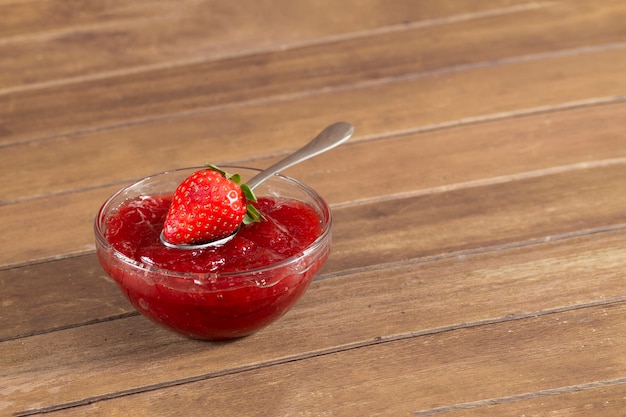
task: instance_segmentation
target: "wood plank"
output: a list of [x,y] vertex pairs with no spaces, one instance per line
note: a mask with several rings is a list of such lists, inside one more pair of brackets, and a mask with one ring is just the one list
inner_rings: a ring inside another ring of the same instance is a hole
[[374,264],[384,260],[391,262],[414,257],[429,256],[471,249],[494,246],[535,239],[549,239],[553,236],[592,229],[598,229],[623,223],[623,208],[626,203],[623,180],[626,176],[626,164],[594,169],[588,169],[529,179],[426,195],[358,206],[358,216],[354,216],[356,207],[347,207],[334,213],[334,234],[337,238],[333,248],[337,269],[342,270]]
[[[396,196],[379,201],[378,194],[366,196],[369,200],[359,201],[357,195],[363,188],[357,183],[351,195],[341,192],[348,189],[344,183],[338,183],[335,176],[318,170],[308,184],[321,191],[331,189],[347,203],[356,200],[354,204],[341,204],[335,200],[335,254],[340,269],[373,264],[383,259],[387,261],[541,237],[622,223],[622,208],[626,198],[622,182],[626,167],[619,158],[617,162],[609,160],[590,168],[585,165],[570,167],[563,172],[539,171],[526,177],[505,176],[494,181],[461,184],[457,187],[420,191],[424,185],[416,184],[413,174],[407,166],[407,182]],[[6,267],[24,262],[93,251],[92,221],[99,207],[118,187],[113,186],[0,206],[0,215],[4,232],[0,239],[4,248],[1,265]],[[345,155],[338,150],[327,154],[329,166],[341,166],[350,169],[349,158],[341,159]],[[398,178],[382,176],[374,190],[391,193]],[[350,177],[359,181],[359,170],[342,172],[341,178]],[[387,242],[383,251],[376,242],[384,237]],[[359,216],[354,216],[355,204],[359,204]],[[414,219],[409,227],[405,224],[408,217]],[[364,167],[357,163],[352,169]],[[395,163],[391,153],[389,163]],[[361,248],[356,254],[353,246]],[[441,178],[442,174],[437,171],[435,176]],[[44,228],[48,231],[44,235],[40,231]]]
[[[421,260],[397,267],[387,266],[383,277],[379,268],[316,280],[300,302],[282,319],[255,335],[228,344],[213,344],[187,340],[157,327],[142,317],[128,317],[0,343],[0,366],[10,390],[0,391],[0,402],[13,411],[75,401],[147,386],[198,377],[217,378],[221,375],[267,367],[275,363],[299,362],[312,356],[332,354],[399,338],[449,334],[454,329],[478,329],[500,322],[508,329],[517,329],[519,324],[540,316],[563,318],[570,311],[587,306],[611,304],[624,299],[626,287],[622,272],[625,256],[626,230],[483,253],[468,254],[432,261]],[[80,314],[80,303],[68,307],[67,317]],[[142,369],[130,377],[127,369]],[[572,313],[588,317],[584,309]],[[602,331],[612,332],[611,325],[607,324]],[[578,327],[578,321],[571,319],[569,323]],[[25,305],[37,302],[23,299]],[[22,312],[32,315],[25,306]],[[553,342],[544,340],[546,347]]]
[[[1,0],[0,5],[0,12],[4,17],[3,24],[0,28],[0,42],[5,43],[11,42],[28,41],[22,37],[32,36],[31,42],[35,41],[37,35],[48,34],[58,32],[72,28],[76,30],[80,27],[95,26],[99,23],[118,23],[130,18],[141,14],[151,16],[159,11],[159,1],[129,1],[115,0],[109,1],[105,4],[85,1],[75,1],[71,3],[55,0],[40,0],[36,2],[38,7],[33,7],[33,0]],[[130,13],[134,10],[137,10],[142,7],[141,13]]]
[[[72,327],[87,323],[108,320],[134,312],[130,304],[123,299],[117,288],[98,266],[95,254],[80,257],[0,271],[0,282],[3,295],[2,312],[0,316],[0,340],[6,340],[35,333],[50,332],[57,328]],[[610,273],[622,261],[618,249],[626,240],[625,232],[618,231],[601,235],[600,240],[594,233],[558,243],[545,245],[535,248],[531,243],[520,243],[522,250],[510,248],[511,254],[505,256],[496,250],[476,259],[471,263],[487,260],[492,270],[500,268],[495,271],[472,274],[462,262],[456,266],[454,261],[432,267],[419,265],[430,258],[417,257],[403,261],[409,266],[408,274],[418,269],[424,281],[434,280],[445,270],[450,279],[458,279],[465,274],[476,283],[477,288],[489,288],[487,280],[502,279],[499,275],[510,273],[506,265],[523,263],[521,268],[535,274],[542,270],[552,278],[548,288],[525,289],[536,301],[548,296],[540,308],[548,308],[551,301],[551,289],[565,282],[560,277],[566,273],[566,268],[576,264],[575,258],[583,260],[579,268],[588,274],[577,286],[576,282],[568,281],[573,291],[579,291],[589,297],[576,299],[576,303],[591,302],[619,296],[621,287],[614,280],[606,281],[600,275]],[[383,293],[377,285],[379,271],[390,264],[380,264],[362,270],[373,272],[350,279],[339,289],[359,298],[380,297]],[[328,279],[340,272],[334,255],[330,258],[325,274],[321,274],[318,279]],[[530,269],[538,256],[544,251],[550,260],[534,269]],[[588,275],[602,283],[601,288],[587,288]],[[394,299],[409,303],[413,301],[399,294],[394,294]],[[471,252],[450,254],[452,259],[471,255]],[[456,286],[449,289],[432,289],[431,292],[457,291]],[[515,314],[524,313],[523,304],[520,304]],[[359,288],[358,295],[348,288],[353,285]],[[322,293],[317,299],[331,298],[330,294]],[[511,309],[517,302],[508,299],[507,304]],[[341,308],[337,305],[327,309],[329,313]],[[503,264],[495,264],[491,257],[496,257]],[[436,311],[436,316],[443,317],[445,311]],[[390,323],[394,321],[392,317],[385,317],[384,321]],[[595,245],[600,246],[606,250],[594,250]],[[403,287],[407,284],[400,280],[398,287]],[[568,251],[576,253],[570,257],[565,255]],[[521,280],[514,273],[510,279]],[[336,284],[330,291],[338,292]],[[310,312],[318,317],[321,312]],[[525,304],[525,298],[516,301]],[[369,278],[376,281],[368,284]]]
[[[311,357],[270,366],[239,370],[231,374],[214,375],[185,383],[159,387],[130,395],[85,399],[85,404],[58,411],[64,415],[149,415],[191,414],[199,408],[224,415],[263,415],[268,409],[276,416],[288,416],[303,412],[314,414],[331,413],[335,415],[428,415],[428,411],[480,399],[484,401],[559,388],[576,392],[578,387],[597,381],[622,381],[626,372],[624,357],[626,321],[626,304],[583,309],[521,320],[402,339],[336,352],[328,352]],[[590,360],[599,365],[589,367]]]
[[579,417],[621,417],[626,407],[626,385],[622,380],[615,381],[600,381],[573,387],[564,387],[537,393],[529,393],[506,398],[493,399],[486,402],[475,402],[464,404],[458,404],[436,410],[414,413],[414,417],[427,416],[458,417],[480,416],[484,417],[519,416],[556,416]]
[[[243,1],[228,3],[211,0],[185,0],[174,3],[155,1],[108,1],[102,4],[81,0],[69,4],[61,0],[38,1],[38,8],[26,3],[0,4],[0,15],[9,17],[0,28],[0,56],[11,56],[12,60],[3,60],[0,64],[0,88],[41,83],[67,78],[82,78],[126,69],[132,72],[153,68],[178,66],[187,62],[215,60],[225,56],[246,54],[269,49],[283,49],[292,45],[313,42],[386,27],[405,26],[411,22],[448,17],[452,13],[479,13],[484,10],[503,9],[502,13],[516,5],[524,5],[527,1],[515,0],[504,6],[497,0],[468,1],[464,0],[456,1],[454,7],[446,2],[418,4],[409,0],[394,0],[393,5],[381,0],[347,1],[338,4],[328,1],[275,2],[271,1]],[[332,7],[332,16],[326,11]]]
[[[0,57],[0,162],[0,311],[0,415],[364,415],[562,415],[582,417],[623,414],[626,398],[626,283],[624,279],[626,142],[620,121],[626,119],[626,3],[616,0],[599,3],[574,1],[470,0],[429,2],[364,0],[355,13],[328,14],[330,0],[295,2],[262,1],[220,5],[213,0],[184,0],[176,5],[148,0],[87,4],[82,0],[0,0]],[[197,156],[210,154],[211,162],[267,166],[324,125],[341,118],[357,125],[357,136],[345,146],[288,171],[320,191],[332,203],[335,220],[332,256],[300,302],[283,319],[250,337],[226,343],[195,342],[159,328],[133,310],[97,264],[91,231],[94,212],[109,194],[138,177],[173,167],[198,164]],[[332,10],[348,10],[357,4],[348,0]]]
[[[355,141],[443,126],[468,123],[482,119],[510,117],[542,110],[535,108],[546,102],[548,106],[571,105],[571,101],[588,100],[602,96],[615,96],[626,92],[626,80],[617,61],[622,60],[622,68],[626,68],[626,49],[618,55],[612,52],[593,54],[594,58],[585,55],[557,58],[550,66],[551,75],[545,73],[545,62],[525,63],[390,84],[266,105],[259,105],[110,130],[3,148],[0,154],[0,177],[13,178],[7,184],[1,200],[6,203],[21,196],[27,198],[123,182],[175,167],[200,165],[208,159],[215,163],[226,161],[248,161],[260,157],[256,151],[259,138],[263,139],[266,152],[282,153],[303,143],[326,124],[341,119],[351,121],[357,128]],[[594,121],[604,131],[618,128],[619,124],[607,123],[601,108],[586,117],[600,117]],[[549,126],[531,126],[532,118],[525,127],[520,120],[511,128],[538,131]],[[516,90],[511,90],[509,85],[530,82],[523,97]],[[606,81],[602,84],[592,82],[591,74],[602,75]],[[567,132],[573,135],[595,135],[586,130]],[[614,110],[616,119],[622,118],[623,106]],[[545,124],[553,123],[553,118],[538,119]],[[487,95],[496,97],[488,101],[479,99]],[[535,79],[528,79],[528,74],[535,74]],[[186,146],[180,146],[182,137]],[[484,79],[494,80],[485,84]]]
[[33,200],[17,205],[0,205],[0,214],[3,224],[10,219],[17,222],[0,236],[1,257],[0,268],[6,268],[19,263],[30,262],[35,263],[39,260],[51,260],[59,257],[76,255],[95,251],[93,231],[93,222],[99,208],[106,199],[121,187],[113,186],[76,193],[64,194],[56,197],[39,200]]
[[[612,105],[577,108],[565,111],[465,125],[460,129],[448,129],[380,138],[361,143],[360,133],[346,145],[316,159],[290,169],[289,174],[315,186],[333,204],[341,204],[357,199],[378,197],[377,189],[395,194],[535,170],[558,166],[626,156],[626,138],[619,134],[622,125],[613,121],[626,118],[626,103]],[[244,164],[260,167],[269,165],[277,157],[260,155],[254,142],[259,139],[253,130],[236,136],[236,140],[202,140],[198,137],[191,137],[188,146],[180,147],[162,140],[151,148],[149,136],[133,137],[123,134],[117,139],[98,135],[94,138],[86,137],[79,141],[42,143],[35,146],[5,148],[0,156],[0,177],[10,178],[16,172],[23,171],[19,177],[4,184],[0,204],[10,204],[24,200],[125,182],[174,167],[199,165],[204,162],[198,155],[206,155],[209,162]],[[292,135],[302,136],[296,143],[302,144],[317,131],[299,133],[289,130],[269,137],[263,148],[279,153],[296,145]],[[403,168],[392,184],[385,180],[379,169],[392,163]],[[341,176],[345,187],[337,187],[334,176]],[[567,153],[559,152],[565,147],[569,148]],[[360,187],[360,183],[368,183],[369,187]],[[340,170],[337,161],[342,161]]]
[[111,279],[106,276],[99,264],[95,254],[84,256],[35,264],[31,266],[0,271],[0,291],[2,298],[0,305],[0,343],[5,340],[18,337],[25,337],[31,334],[52,331],[58,328],[70,327],[133,314],[134,309],[123,297]]
[[[548,7],[512,8],[516,12],[455,19],[430,27],[418,27],[367,37],[362,36],[325,44],[216,61],[196,63],[136,73],[116,74],[93,80],[86,79],[79,82],[23,91],[12,89],[1,90],[6,104],[0,111],[2,126],[1,143],[8,144],[102,128],[108,125],[123,125],[166,117],[169,115],[202,112],[249,102],[280,100],[293,96],[314,94],[334,89],[359,88],[360,84],[378,83],[399,78],[418,78],[480,67],[505,64],[509,60],[538,60],[565,53],[575,54],[593,51],[590,41],[599,49],[618,47],[626,34],[622,21],[626,14],[626,8],[622,2],[614,1],[607,5],[607,10],[587,10],[579,3],[562,3]],[[579,25],[580,18],[598,19],[597,13],[601,13],[603,25]],[[59,112],[59,103],[70,103],[81,111]],[[467,48],[471,45],[492,44],[490,48]],[[538,37],[548,37],[550,42],[536,42]],[[449,93],[442,91],[437,103]],[[619,67],[619,62],[612,62],[609,67]],[[522,80],[518,83],[531,84],[531,80]],[[418,57],[408,51],[421,51]],[[18,69],[4,73],[23,73]],[[522,73],[517,76],[524,78],[528,74]]]

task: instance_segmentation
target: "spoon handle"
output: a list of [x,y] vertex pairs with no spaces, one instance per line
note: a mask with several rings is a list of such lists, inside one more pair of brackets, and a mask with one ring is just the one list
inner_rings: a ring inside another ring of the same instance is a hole
[[320,154],[339,145],[349,139],[355,131],[351,124],[344,122],[337,122],[327,127],[306,145],[293,153],[262,171],[246,182],[250,189],[253,189],[270,177],[279,172],[296,164]]

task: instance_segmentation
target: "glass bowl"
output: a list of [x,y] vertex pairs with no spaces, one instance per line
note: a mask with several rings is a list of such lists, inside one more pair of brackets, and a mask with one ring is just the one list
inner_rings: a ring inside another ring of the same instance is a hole
[[[104,203],[96,216],[94,228],[97,256],[104,270],[117,284],[125,296],[139,312],[159,325],[194,339],[215,340],[232,339],[248,335],[270,324],[287,312],[303,294],[316,274],[325,262],[330,252],[332,219],[330,209],[327,204],[314,190],[294,179],[281,175],[273,176],[255,189],[257,197],[267,196],[300,201],[312,206],[319,217],[321,234],[307,247],[293,256],[259,267],[228,272],[184,272],[167,269],[132,259],[114,248],[106,237],[107,219],[126,201],[136,198],[171,194],[182,180],[202,167],[194,167],[160,173],[143,179],[117,192]],[[244,181],[260,171],[256,169],[224,166],[224,170],[241,175]]]

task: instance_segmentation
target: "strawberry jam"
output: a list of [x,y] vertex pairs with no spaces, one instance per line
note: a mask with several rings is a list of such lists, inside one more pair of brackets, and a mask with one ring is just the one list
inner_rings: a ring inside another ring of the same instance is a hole
[[275,197],[261,197],[255,205],[266,221],[244,225],[232,240],[221,246],[195,250],[187,250],[165,247],[159,238],[172,197],[170,193],[129,198],[104,216],[100,214],[96,227],[106,243],[97,245],[100,262],[107,273],[113,278],[136,309],[157,323],[192,338],[215,340],[245,336],[272,322],[290,308],[308,287],[314,275],[326,260],[329,250],[329,219],[324,219],[312,205],[294,199]]

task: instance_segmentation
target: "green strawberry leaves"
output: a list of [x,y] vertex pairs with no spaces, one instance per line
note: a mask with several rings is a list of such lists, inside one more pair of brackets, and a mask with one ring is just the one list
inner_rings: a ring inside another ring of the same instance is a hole
[[214,165],[206,163],[205,166],[210,169],[216,171],[220,173],[225,177],[230,179],[234,176],[239,178],[239,182],[240,181],[240,177],[239,174],[231,175],[226,172],[218,167]]
[[257,202],[256,196],[254,194],[247,184],[241,184],[241,188],[244,195],[247,201],[247,212],[243,220],[243,224],[249,224],[257,222],[264,220],[262,215],[257,209],[251,202]]

